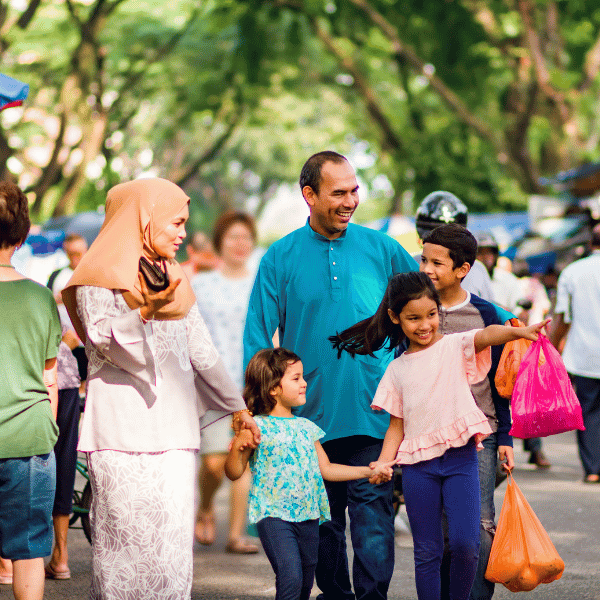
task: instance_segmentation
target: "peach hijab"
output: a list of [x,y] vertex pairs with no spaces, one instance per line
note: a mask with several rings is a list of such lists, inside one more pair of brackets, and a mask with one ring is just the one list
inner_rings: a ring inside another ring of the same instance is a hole
[[[82,259],[62,293],[64,302],[76,331],[83,342],[86,338],[84,328],[77,314],[75,293],[77,286],[87,285],[122,291],[129,308],[136,309],[144,303],[138,276],[139,260],[142,255],[150,260],[158,258],[153,248],[153,240],[169,225],[171,221],[189,202],[189,198],[176,184],[160,178],[136,180],[120,184],[110,189],[107,196],[105,220],[97,237]],[[179,264],[174,260],[166,260],[170,280],[183,279],[175,291],[174,300],[158,311],[154,318],[160,320],[177,320],[185,317],[195,302],[195,296],[188,280]]]

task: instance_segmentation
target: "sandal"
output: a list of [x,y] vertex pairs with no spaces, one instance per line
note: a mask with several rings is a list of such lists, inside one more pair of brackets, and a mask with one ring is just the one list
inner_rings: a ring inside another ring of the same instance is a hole
[[0,584],[5,585],[12,585],[13,581],[13,576],[12,574],[9,574],[5,575],[0,575]]
[[56,571],[50,563],[45,566],[45,578],[55,580],[67,580],[71,578],[71,574],[69,568],[65,571]]
[[249,542],[243,538],[238,538],[238,539],[229,541],[226,547],[226,552],[234,554],[255,554],[259,552],[259,547]]
[[592,484],[596,484],[600,483],[600,476],[596,474],[589,474],[584,477],[583,482],[586,483]]
[[204,512],[198,514],[198,518],[196,522],[194,535],[197,542],[203,545],[209,546],[214,543],[216,536],[215,518],[213,513],[208,513]]

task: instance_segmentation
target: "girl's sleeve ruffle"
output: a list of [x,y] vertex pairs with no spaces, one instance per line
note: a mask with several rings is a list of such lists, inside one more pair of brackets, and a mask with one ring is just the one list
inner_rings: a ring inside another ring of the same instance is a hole
[[466,331],[461,340],[462,350],[464,358],[464,362],[468,383],[473,384],[484,380],[488,373],[492,365],[491,354],[491,348],[489,347],[478,353],[475,352],[474,337],[478,330]]
[[403,404],[401,392],[395,383],[395,378],[393,374],[392,362],[388,367],[382,379],[379,384],[372,403],[371,407],[376,410],[384,410],[393,416],[403,419]]
[[437,430],[411,439],[404,439],[399,448],[396,463],[401,464],[412,464],[438,457],[444,454],[447,449],[466,445],[470,438],[474,437],[477,445],[492,433],[488,420],[480,409],[476,409],[464,415],[452,423]]

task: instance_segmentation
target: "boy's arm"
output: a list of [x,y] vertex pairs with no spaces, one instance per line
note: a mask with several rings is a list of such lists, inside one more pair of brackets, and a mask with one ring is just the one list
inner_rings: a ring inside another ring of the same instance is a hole
[[253,437],[251,431],[247,429],[242,429],[233,439],[225,464],[225,473],[229,479],[233,481],[239,479],[245,470],[254,448],[249,445],[253,443]]

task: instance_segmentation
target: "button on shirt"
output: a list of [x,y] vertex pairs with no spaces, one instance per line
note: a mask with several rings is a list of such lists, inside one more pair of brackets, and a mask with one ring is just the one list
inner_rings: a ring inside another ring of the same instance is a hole
[[595,250],[590,257],[578,260],[565,268],[559,277],[557,289],[556,314],[563,314],[564,322],[571,324],[562,356],[565,365],[569,373],[580,376],[594,378],[600,378],[600,250]]
[[419,266],[396,241],[381,232],[350,224],[341,237],[331,240],[313,231],[308,224],[273,244],[262,259],[250,299],[244,335],[244,365],[260,349],[272,346],[271,338],[278,327],[280,345],[298,354],[302,360],[307,389],[307,404],[295,409],[295,413],[312,421],[326,432],[323,441],[356,435],[365,435],[383,439],[389,422],[389,415],[372,411],[370,405],[379,382],[393,354],[383,350],[376,353],[376,357],[358,356],[354,359],[344,351],[340,359],[327,338],[373,315],[381,302],[389,279],[396,273],[417,270]]

